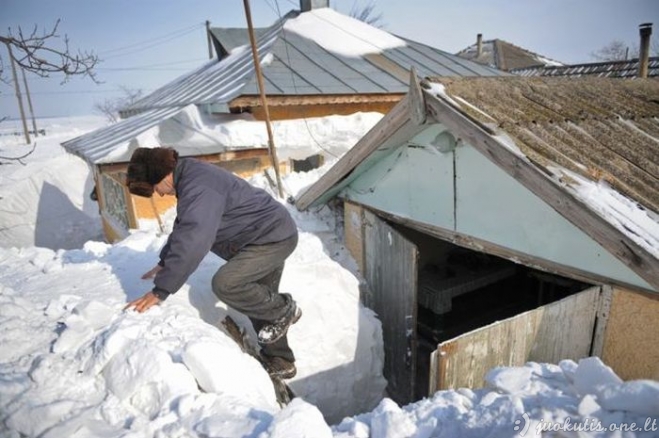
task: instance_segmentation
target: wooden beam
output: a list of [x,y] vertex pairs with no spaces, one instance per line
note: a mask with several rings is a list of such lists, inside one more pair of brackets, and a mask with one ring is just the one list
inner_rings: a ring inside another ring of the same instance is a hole
[[356,166],[362,162],[385,141],[406,124],[410,122],[410,96],[406,95],[399,103],[376,124],[374,128],[358,141],[354,147],[347,153],[314,184],[302,193],[297,199],[295,203],[299,210],[305,210],[326,192],[348,175]]
[[[270,96],[267,104],[271,107],[277,106],[322,105],[331,104],[335,105],[344,104],[359,104],[370,103],[397,102],[405,97],[405,93],[374,93],[370,94],[348,95],[334,95],[330,94],[314,95],[284,96]],[[261,105],[259,96],[247,95],[232,100],[229,104],[229,108],[236,109],[248,107],[257,107]]]
[[[189,157],[204,161],[209,162],[220,162],[268,156],[269,153],[267,148],[251,148],[247,149],[232,150],[224,152],[194,156]],[[104,173],[125,172],[127,168],[128,162],[119,162],[121,163],[98,164],[97,166],[100,171]]]
[[522,184],[573,224],[591,237],[658,291],[659,291],[659,260],[612,225],[535,166],[525,157],[511,151],[508,147],[465,116],[461,111],[440,97],[425,91],[427,111],[436,121],[446,126],[456,137],[460,137],[479,151],[490,160]]
[[427,116],[424,94],[423,93],[417,75],[416,69],[413,66],[410,71],[410,80],[409,93],[411,102],[410,107],[411,114],[410,117],[413,123],[417,125],[421,125],[425,123]]

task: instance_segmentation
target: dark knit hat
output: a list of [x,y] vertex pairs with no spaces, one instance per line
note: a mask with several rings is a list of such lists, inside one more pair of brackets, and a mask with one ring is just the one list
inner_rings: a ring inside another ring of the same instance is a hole
[[154,186],[163,180],[169,173],[173,172],[177,162],[178,156],[178,152],[171,148],[157,147],[159,148],[137,148],[132,155],[127,170],[126,184],[131,194],[146,197],[152,197],[154,190]]

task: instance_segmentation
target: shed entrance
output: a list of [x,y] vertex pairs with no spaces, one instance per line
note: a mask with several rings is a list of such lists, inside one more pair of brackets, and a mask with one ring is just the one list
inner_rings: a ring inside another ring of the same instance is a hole
[[[385,355],[385,375],[389,383],[388,391],[391,398],[402,404],[419,399],[436,390],[454,386],[481,387],[483,374],[494,365],[520,365],[537,357],[549,361],[589,356],[601,289],[575,280],[544,272],[498,257],[464,248],[399,224],[389,223],[364,208],[364,272],[370,291],[364,294],[364,304],[374,310],[382,320]],[[455,341],[477,332],[472,343]],[[480,350],[474,354],[476,344]]]

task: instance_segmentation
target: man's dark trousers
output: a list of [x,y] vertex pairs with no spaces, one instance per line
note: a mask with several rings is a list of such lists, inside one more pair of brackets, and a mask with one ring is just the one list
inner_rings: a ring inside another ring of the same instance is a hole
[[[284,267],[284,261],[294,250],[298,241],[297,233],[293,236],[283,241],[264,245],[249,245],[243,248],[217,271],[212,280],[212,288],[217,297],[231,307],[249,317],[256,333],[265,325],[278,319],[289,313],[293,304],[292,299],[289,294],[280,294],[278,290]],[[262,345],[262,354],[270,356],[278,356],[292,362],[296,359],[288,344],[287,337],[285,336],[272,344]]]

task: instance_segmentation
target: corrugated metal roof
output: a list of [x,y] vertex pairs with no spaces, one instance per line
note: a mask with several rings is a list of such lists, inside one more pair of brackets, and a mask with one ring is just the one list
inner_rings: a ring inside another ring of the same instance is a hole
[[604,180],[617,190],[655,212],[659,212],[659,80],[624,80],[599,78],[582,78],[578,80],[566,78],[437,78],[432,80],[443,84],[447,94],[464,100],[473,106],[461,105],[462,110],[484,125],[496,124],[500,130],[511,136],[523,153],[537,164],[546,167],[556,163],[591,180],[597,181]]
[[[633,78],[638,76],[639,59],[625,61],[616,61],[580,64],[563,66],[544,66],[511,70],[511,72],[520,76],[529,77],[573,77],[590,76],[620,78]],[[648,77],[659,77],[659,57],[652,57],[649,59],[648,72]]]
[[176,107],[149,110],[111,125],[80,136],[61,144],[69,152],[79,156],[90,163],[102,163],[116,146],[128,141],[140,134],[181,111],[183,109]]
[[[238,47],[249,43],[249,36],[247,28],[211,28],[210,31],[215,42],[221,45],[223,50],[218,51],[218,53],[224,52],[227,54],[232,50]],[[254,28],[254,33],[257,40],[269,29],[267,28]]]
[[558,65],[562,63],[510,43],[500,39],[482,41],[482,50],[479,56],[476,44],[472,45],[457,53],[456,55],[462,58],[474,61],[480,64],[491,66],[502,70],[509,71],[516,69],[534,67],[539,67],[547,65]]
[[[249,47],[236,49],[228,56],[220,61],[214,60],[191,72],[178,78],[124,109],[122,113],[137,113],[141,111],[157,108],[172,107],[182,107],[192,104],[218,103],[227,102],[240,94],[247,81],[254,75],[253,56]],[[264,32],[257,42],[257,46],[260,58],[263,59],[277,40],[283,23],[294,14],[289,14]]]
[[[345,56],[328,51],[316,42],[282,28],[285,22],[298,16],[300,12],[292,11],[270,28],[259,31],[258,45],[267,95],[276,96],[338,94],[403,93],[407,92],[410,68],[414,66],[421,76],[500,76],[506,73],[461,58],[443,51],[404,38],[405,46],[385,50],[357,58]],[[211,63],[161,88],[127,108],[128,112],[170,106],[182,106],[190,104],[227,103],[239,95],[259,95],[252,61],[252,56],[248,46],[243,49],[235,45],[245,41],[246,34],[235,29],[230,29],[226,32],[222,29],[213,29],[213,35],[225,49],[235,51],[219,62]],[[306,12],[313,15],[317,11]]]

